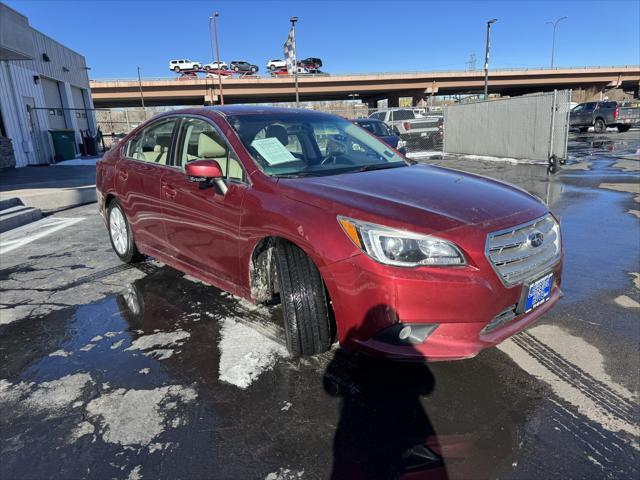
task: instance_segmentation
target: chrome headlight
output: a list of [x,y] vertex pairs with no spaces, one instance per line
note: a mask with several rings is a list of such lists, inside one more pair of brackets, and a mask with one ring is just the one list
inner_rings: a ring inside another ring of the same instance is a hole
[[429,235],[425,235],[359,221],[338,215],[338,221],[346,234],[361,250],[375,260],[383,264],[407,267],[426,266],[458,266],[466,264],[465,257],[456,245],[446,240]]

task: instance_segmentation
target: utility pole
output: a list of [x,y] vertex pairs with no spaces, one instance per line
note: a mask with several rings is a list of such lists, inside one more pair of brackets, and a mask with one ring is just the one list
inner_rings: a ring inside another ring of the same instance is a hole
[[467,63],[468,67],[467,68],[468,71],[475,71],[476,67],[476,57],[475,53],[471,53],[473,54],[470,54],[469,59]]
[[140,97],[144,116],[145,121],[147,118],[146,111],[143,93],[141,81],[140,68],[141,67],[137,66],[138,83],[139,85]]
[[213,44],[212,39],[211,24],[213,20],[213,32],[215,40],[215,46],[216,56],[215,60],[217,68],[217,74],[219,86],[220,98],[220,104],[224,105],[223,87],[221,77],[220,67],[219,52],[218,40],[217,29],[217,24],[216,20],[219,15],[219,12],[215,12],[212,16],[209,17],[209,27],[210,45],[211,51],[212,63],[214,62],[213,53]]
[[299,99],[298,80],[298,76],[297,53],[297,49],[295,33],[295,24],[298,20],[298,17],[292,16],[290,19],[293,36],[294,52],[294,72],[295,90],[296,108],[300,107],[299,106]]
[[555,40],[556,28],[559,23],[563,20],[567,19],[568,17],[569,16],[564,16],[554,21],[549,21],[545,23],[553,26],[552,40],[551,57],[551,63],[550,68],[554,69],[554,60]]

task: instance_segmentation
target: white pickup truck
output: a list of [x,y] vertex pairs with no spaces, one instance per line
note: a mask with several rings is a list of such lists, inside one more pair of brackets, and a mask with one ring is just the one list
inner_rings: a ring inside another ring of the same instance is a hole
[[407,151],[413,151],[428,148],[432,148],[439,144],[442,140],[443,126],[443,115],[439,113],[432,113],[422,114],[410,108],[394,108],[373,113],[369,117],[381,120],[393,129],[397,131],[403,141],[405,139]]

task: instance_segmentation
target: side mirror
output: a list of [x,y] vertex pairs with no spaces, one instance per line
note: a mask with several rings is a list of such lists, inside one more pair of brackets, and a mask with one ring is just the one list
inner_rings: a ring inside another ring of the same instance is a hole
[[192,162],[187,163],[185,167],[185,172],[190,181],[197,182],[201,182],[205,185],[211,181],[213,181],[220,190],[223,195],[227,193],[227,187],[223,180],[223,175],[222,170],[219,164],[216,160],[197,160]]

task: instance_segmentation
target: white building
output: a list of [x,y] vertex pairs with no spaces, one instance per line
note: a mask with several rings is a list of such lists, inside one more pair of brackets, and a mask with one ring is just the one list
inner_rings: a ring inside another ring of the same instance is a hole
[[87,68],[84,57],[29,26],[28,18],[0,2],[0,141],[3,147],[0,151],[0,168],[13,166],[13,161],[7,153],[8,138],[11,142],[16,167],[54,162],[54,151],[49,129],[74,129],[76,137],[76,153],[80,154],[81,132],[89,130],[94,135],[96,126],[89,86]]

